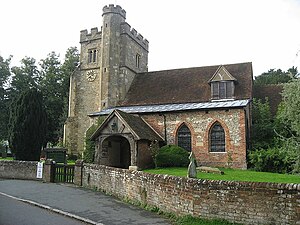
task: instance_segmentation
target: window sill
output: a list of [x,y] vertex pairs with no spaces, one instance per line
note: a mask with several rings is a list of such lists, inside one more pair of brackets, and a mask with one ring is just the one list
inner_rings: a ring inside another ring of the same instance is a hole
[[233,101],[236,99],[234,98],[229,98],[231,99],[227,98],[229,99],[211,99],[212,102],[218,102],[229,101]]

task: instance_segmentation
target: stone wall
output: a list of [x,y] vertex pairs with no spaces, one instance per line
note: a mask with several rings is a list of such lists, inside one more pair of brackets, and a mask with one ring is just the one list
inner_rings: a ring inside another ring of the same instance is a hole
[[37,172],[37,166],[38,162],[34,161],[18,161],[4,160],[0,160],[0,178],[16,179],[33,180],[40,180],[36,178]]
[[[164,115],[166,119],[167,141],[168,144],[177,144],[176,136],[179,128],[183,123],[190,129],[192,138],[192,149],[195,155],[198,165],[220,167],[247,168],[246,159],[246,128],[245,124],[246,116],[243,108],[239,108],[235,109],[227,109],[200,111],[195,111],[175,112],[165,113]],[[209,132],[212,126],[215,122],[219,122],[222,126],[225,132],[225,139],[226,143],[225,152],[210,152],[209,139]],[[141,117],[152,127],[164,138],[164,125],[163,116],[160,114],[148,114]]]
[[[69,107],[69,112],[64,131],[64,142],[69,154],[81,155],[84,150],[84,143],[86,130],[91,126],[93,121],[88,116],[88,114],[99,111],[106,108],[115,106],[118,102],[124,98],[134,79],[137,72],[147,72],[148,56],[148,41],[127,23],[125,22],[126,16],[126,12],[119,6],[110,5],[103,8],[103,18],[101,30],[97,28],[92,28],[90,32],[86,30],[81,31],[80,36],[81,49],[80,58],[80,65],[77,71],[72,74],[70,80]],[[89,62],[89,51],[96,51],[96,61]],[[96,75],[94,79],[87,79],[92,71]],[[140,56],[139,66],[136,65],[136,55]]]
[[188,215],[199,216],[203,218],[219,218],[234,222],[246,224],[300,224],[300,209],[299,205],[300,191],[300,184],[253,183],[249,182],[219,181],[214,181],[183,178],[165,175],[158,175],[150,174],[139,171],[131,171],[123,169],[113,168],[91,164],[84,164],[82,171],[82,185],[90,188],[97,189],[121,198],[125,198],[134,201],[157,207],[166,212],[171,212],[177,215]]

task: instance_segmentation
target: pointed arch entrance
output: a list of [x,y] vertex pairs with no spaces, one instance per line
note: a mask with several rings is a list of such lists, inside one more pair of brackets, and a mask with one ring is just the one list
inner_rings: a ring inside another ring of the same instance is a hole
[[106,156],[107,164],[108,166],[121,168],[125,168],[127,169],[131,164],[131,155],[130,144],[128,140],[125,137],[121,136],[110,136],[103,140],[102,145],[102,153],[105,158]]

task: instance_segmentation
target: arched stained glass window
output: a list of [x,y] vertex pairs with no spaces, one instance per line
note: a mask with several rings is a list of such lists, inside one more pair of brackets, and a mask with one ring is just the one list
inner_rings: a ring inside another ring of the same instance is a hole
[[210,152],[225,152],[225,133],[223,128],[220,123],[216,122],[211,129],[210,134]]
[[177,140],[178,146],[182,147],[183,148],[188,151],[191,151],[191,133],[189,129],[186,125],[183,124],[178,130],[177,135]]

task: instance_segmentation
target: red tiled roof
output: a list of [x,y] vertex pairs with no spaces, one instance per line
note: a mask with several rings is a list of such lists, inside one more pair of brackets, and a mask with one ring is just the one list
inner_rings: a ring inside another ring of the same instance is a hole
[[[124,100],[120,105],[144,105],[157,104],[180,103],[203,102],[211,101],[211,91],[209,81],[219,67],[220,65],[213,66],[179,69],[142,73],[137,75],[130,88]],[[240,63],[238,64],[233,64],[223,65],[233,77],[237,78],[237,82],[235,86],[235,99],[252,99],[252,63]]]

